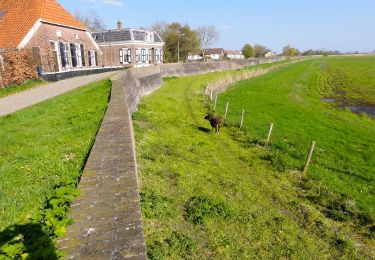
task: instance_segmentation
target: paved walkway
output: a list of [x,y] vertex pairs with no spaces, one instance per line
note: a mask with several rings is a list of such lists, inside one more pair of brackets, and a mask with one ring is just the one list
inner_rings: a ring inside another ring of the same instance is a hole
[[146,251],[142,226],[139,191],[137,174],[133,132],[129,110],[126,102],[124,90],[119,81],[114,80],[112,88],[110,103],[103,122],[98,133],[96,140],[87,162],[78,188],[81,192],[72,206],[69,215],[75,223],[67,227],[67,232],[64,238],[60,239],[57,244],[59,249],[65,253],[67,259],[146,259]]
[[107,72],[105,73],[95,74],[86,76],[82,76],[60,81],[38,87],[8,96],[0,99],[0,116],[10,114],[16,111],[38,103],[43,101],[57,96],[74,89],[88,84],[102,79],[108,78],[117,72]]

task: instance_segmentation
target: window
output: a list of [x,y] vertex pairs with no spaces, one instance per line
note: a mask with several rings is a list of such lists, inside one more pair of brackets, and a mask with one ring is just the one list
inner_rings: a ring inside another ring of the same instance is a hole
[[161,50],[160,49],[156,49],[156,62],[160,62],[161,60]]
[[82,67],[82,60],[81,45],[79,44],[74,44],[76,45],[76,49],[77,63],[79,67]]
[[65,68],[70,66],[69,61],[69,47],[68,43],[66,43],[60,42],[59,45],[60,49],[61,65],[64,69]]
[[150,49],[148,49],[148,59],[149,63],[152,63],[152,50]]
[[129,48],[122,48],[124,49],[120,49],[120,64],[130,64],[132,62],[131,57],[131,49]]
[[83,44],[80,45],[81,53],[81,58],[82,66],[84,67],[86,65],[85,62],[85,53]]
[[74,38],[75,39],[79,39],[79,37],[77,33],[75,33],[73,34]]
[[89,50],[88,52],[89,66],[92,67],[98,66],[97,52],[92,50]]
[[77,67],[78,63],[78,59],[76,45],[72,43],[70,45],[71,56],[72,64],[73,67]]
[[0,20],[4,15],[5,17],[5,12],[0,10]]
[[136,49],[136,61],[137,63],[141,63],[142,62],[141,49]]
[[142,49],[142,62],[146,62],[147,56],[146,49]]
[[131,48],[127,49],[126,57],[126,61],[129,63],[132,63],[131,53],[131,49],[129,49]]
[[59,52],[58,46],[58,42],[54,41],[50,41],[50,44],[53,57],[54,61],[54,69],[55,71],[59,71],[60,70],[61,58],[58,54]]
[[92,65],[92,59],[91,50],[89,50],[88,53],[88,57],[89,67],[93,66]]

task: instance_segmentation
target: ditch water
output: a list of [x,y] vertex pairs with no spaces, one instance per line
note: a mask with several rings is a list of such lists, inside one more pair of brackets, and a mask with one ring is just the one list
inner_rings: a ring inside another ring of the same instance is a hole
[[[352,105],[350,106],[341,106],[341,107],[350,109],[353,113],[359,114],[363,114],[363,113],[368,115],[374,119],[375,119],[375,106],[371,105]],[[331,103],[336,102],[336,99],[332,98],[323,98],[322,101],[327,103]]]

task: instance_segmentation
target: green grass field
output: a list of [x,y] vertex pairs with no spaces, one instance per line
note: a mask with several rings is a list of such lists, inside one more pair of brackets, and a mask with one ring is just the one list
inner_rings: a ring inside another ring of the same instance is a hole
[[111,84],[110,80],[106,80],[89,85],[55,98],[0,118],[0,248],[0,259],[14,258],[51,259],[57,257],[50,239],[64,232],[64,228],[66,224],[65,213],[76,192],[75,188],[107,107]]
[[[143,213],[148,256],[152,259],[169,258],[184,258],[188,259],[211,258],[223,259],[234,258],[300,258],[305,259],[328,258],[375,258],[374,228],[375,202],[374,194],[375,140],[375,122],[366,116],[358,116],[346,110],[338,109],[321,101],[323,91],[320,78],[328,64],[343,62],[349,68],[359,62],[375,63],[375,58],[330,59],[324,58],[301,62],[260,77],[241,82],[218,97],[217,112],[223,114],[226,102],[230,103],[227,125],[219,135],[211,134],[209,123],[203,119],[210,105],[203,93],[204,86],[228,73],[214,73],[191,77],[167,79],[160,90],[142,99],[138,112],[133,115],[136,139]],[[300,174],[312,139],[318,144],[307,176]],[[269,150],[262,146],[271,122],[275,124]],[[242,109],[245,109],[244,130],[237,129]],[[368,68],[361,70],[364,77],[372,75]],[[362,89],[373,89],[365,84]]]
[[339,102],[347,104],[357,104],[375,105],[375,62],[375,58],[373,57],[358,57],[354,58],[350,57],[340,57],[327,59],[326,61],[321,63],[322,72],[320,75],[321,94],[326,97],[332,97],[338,100]]

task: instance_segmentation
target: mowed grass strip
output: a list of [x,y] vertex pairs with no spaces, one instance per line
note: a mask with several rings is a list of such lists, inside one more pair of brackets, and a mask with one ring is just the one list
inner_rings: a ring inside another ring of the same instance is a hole
[[45,206],[46,201],[57,186],[63,182],[76,182],[80,175],[86,159],[93,143],[106,109],[109,97],[111,83],[108,79],[89,85],[34,106],[22,110],[8,116],[0,117],[0,231],[11,225],[25,223]]
[[43,80],[29,80],[24,83],[20,85],[16,85],[10,86],[4,88],[0,88],[0,98],[3,97],[30,89],[46,84],[47,84],[47,82]]
[[[296,257],[305,259],[328,258],[373,257],[373,234],[371,230],[371,188],[371,172],[372,159],[352,160],[363,171],[357,173],[365,184],[362,197],[356,197],[357,192],[351,193],[348,188],[355,179],[338,178],[339,173],[332,173],[321,179],[316,170],[322,162],[330,162],[341,156],[338,149],[325,153],[322,143],[327,142],[331,148],[338,139],[346,140],[351,136],[334,135],[341,132],[342,124],[336,126],[321,115],[349,123],[356,123],[361,132],[352,127],[354,138],[365,135],[361,141],[368,149],[371,145],[374,123],[367,118],[363,119],[346,111],[338,111],[321,104],[318,87],[315,83],[320,71],[320,60],[311,60],[284,68],[261,77],[242,82],[227,93],[219,96],[217,111],[224,113],[226,101],[230,101],[228,124],[219,135],[211,134],[209,122],[203,119],[208,109],[207,97],[202,94],[205,85],[228,73],[214,73],[191,77],[167,79],[160,90],[142,99],[138,112],[133,115],[141,186],[142,205],[148,257],[152,259],[177,258],[191,259],[206,258],[228,259],[233,258],[267,258]],[[319,136],[324,136],[325,128],[336,129],[328,132],[324,141],[317,138],[318,146],[309,175],[305,177],[300,174],[311,141],[315,138],[307,128],[314,124],[319,130]],[[341,213],[336,207],[334,215],[329,217],[326,205],[312,198],[317,196],[319,190],[325,198],[331,198],[334,207],[348,201],[348,207],[355,207],[354,215],[347,219],[334,218]],[[267,135],[270,122],[275,122],[274,134],[271,139],[271,149],[267,150],[260,145]],[[238,130],[242,109],[246,110],[244,130]],[[365,223],[357,223],[356,217],[365,215]],[[286,151],[285,146],[301,148]],[[362,156],[372,156],[366,151]],[[363,185],[357,182],[354,187]],[[289,141],[297,141],[297,145]]]

